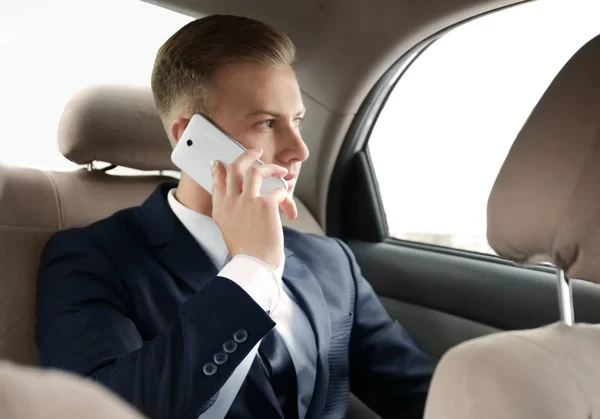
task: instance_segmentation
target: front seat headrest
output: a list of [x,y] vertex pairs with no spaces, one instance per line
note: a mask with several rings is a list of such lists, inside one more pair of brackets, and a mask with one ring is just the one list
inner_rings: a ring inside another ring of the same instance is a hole
[[113,419],[144,419],[143,415],[132,406],[107,388],[73,373],[56,369],[44,369],[18,364],[0,359],[0,417],[14,419],[60,418]]
[[571,277],[600,283],[600,35],[582,47],[562,69],[540,100],[517,137],[496,180],[488,202],[488,242],[499,255],[523,264],[532,264],[544,261],[553,263]]
[[86,88],[78,92],[67,104],[59,124],[58,145],[60,152],[68,159],[78,164],[87,164],[97,161],[107,162],[115,165],[142,170],[177,170],[169,158],[172,148],[157,112],[151,90],[147,87],[108,85],[101,85]]

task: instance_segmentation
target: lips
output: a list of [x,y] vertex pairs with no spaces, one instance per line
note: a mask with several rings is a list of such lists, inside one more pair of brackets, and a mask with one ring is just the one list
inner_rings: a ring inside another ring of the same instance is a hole
[[287,185],[287,189],[289,193],[290,192],[294,190],[297,178],[297,175],[295,174],[289,174],[282,178],[286,181]]

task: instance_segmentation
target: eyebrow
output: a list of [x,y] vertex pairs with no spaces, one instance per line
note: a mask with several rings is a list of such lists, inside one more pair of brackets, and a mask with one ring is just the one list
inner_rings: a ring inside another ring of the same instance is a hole
[[[255,116],[267,115],[274,118],[282,117],[283,115],[279,113],[273,111],[265,110],[257,110],[251,112],[246,116],[250,117]],[[295,117],[302,115],[306,113],[306,109],[302,109],[296,113]]]

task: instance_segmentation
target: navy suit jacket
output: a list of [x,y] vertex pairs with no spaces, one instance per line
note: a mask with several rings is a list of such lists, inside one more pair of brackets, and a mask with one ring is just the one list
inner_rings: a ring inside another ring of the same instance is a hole
[[[213,403],[221,387],[252,348],[275,325],[270,317],[234,282],[218,276],[214,264],[172,212],[167,201],[167,192],[176,184],[163,184],[139,207],[126,209],[87,227],[59,232],[50,239],[42,255],[38,284],[36,338],[42,365],[71,371],[98,381],[127,400],[151,418],[195,419]],[[285,228],[286,261],[283,279],[306,314],[315,333],[318,353],[315,388],[306,418],[345,418],[350,389],[383,417],[402,417],[402,411],[422,411],[432,372],[431,360],[412,340],[400,325],[389,317],[360,270],[349,248],[337,239],[306,234]],[[272,389],[250,373],[244,385],[251,385],[264,402],[261,411],[248,412],[248,417],[281,418]],[[213,375],[206,375],[202,367],[240,329],[246,330],[249,336]]]

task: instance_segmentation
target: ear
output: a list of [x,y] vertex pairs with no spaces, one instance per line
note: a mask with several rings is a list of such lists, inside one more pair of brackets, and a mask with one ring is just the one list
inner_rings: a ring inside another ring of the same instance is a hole
[[174,139],[175,143],[178,143],[184,131],[189,123],[190,119],[191,118],[178,117],[180,118],[175,119],[171,124],[170,130],[172,138]]

